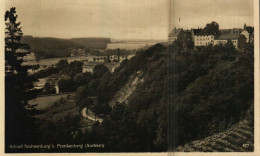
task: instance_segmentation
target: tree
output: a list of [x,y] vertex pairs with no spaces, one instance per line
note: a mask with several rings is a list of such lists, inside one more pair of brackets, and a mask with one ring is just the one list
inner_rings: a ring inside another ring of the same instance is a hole
[[241,35],[238,40],[238,48],[239,50],[244,51],[244,49],[245,49],[247,45],[246,41],[246,37],[243,35]]
[[82,73],[83,67],[83,62],[79,61],[78,61],[74,60],[76,61],[70,62],[69,66],[68,75],[72,77],[74,77],[76,74],[81,73]]
[[48,82],[46,83],[45,84],[43,88],[43,93],[46,94],[55,94],[56,93],[56,89],[54,85],[55,84],[51,84]]
[[69,79],[60,79],[58,82],[59,91],[62,92],[71,92],[76,90],[75,84],[74,84],[73,80]]
[[32,65],[32,70],[34,74],[36,72],[34,71],[40,68],[40,65],[38,64],[36,65]]
[[102,103],[97,101],[95,102],[94,103],[93,108],[93,112],[96,113],[94,114],[102,117],[108,114],[109,114],[109,113],[111,110],[111,108],[108,103]]
[[68,59],[63,59],[65,60],[60,60],[56,65],[57,68],[61,70],[61,69],[65,70],[64,69],[68,68],[69,64],[67,60]]
[[77,105],[81,105],[82,102],[81,101],[90,96],[94,96],[93,95],[91,92],[90,88],[86,85],[87,86],[82,86],[78,88],[76,94],[75,98],[75,102]]
[[228,40],[225,46],[227,52],[231,52],[234,51],[235,48],[231,40]]
[[34,113],[35,109],[31,107],[28,103],[28,101],[36,97],[36,92],[33,88],[33,82],[36,79],[28,74],[28,70],[32,68],[26,65],[22,65],[23,61],[23,57],[30,53],[30,45],[26,44],[20,42],[23,34],[20,26],[21,22],[17,22],[17,16],[15,8],[11,8],[10,10],[5,12],[5,22],[6,26],[5,31],[5,128],[6,152],[14,152],[12,149],[12,151],[8,148],[10,144],[31,143],[35,142],[37,138],[36,135],[37,130],[36,130],[34,121],[35,121],[32,115]]
[[90,79],[90,76],[87,75],[89,74],[79,73],[77,74],[73,77],[73,80],[76,86],[78,87],[82,85],[87,85]]
[[177,40],[179,40],[182,45],[184,48],[193,49],[194,48],[194,44],[192,40],[191,33],[183,32],[179,35],[179,36]]
[[60,74],[66,74],[68,72],[69,64],[67,60],[68,59],[63,59],[65,60],[61,60],[56,64],[56,68],[60,71]]
[[94,78],[101,78],[103,74],[104,74],[108,71],[109,71],[107,67],[103,64],[99,64],[101,65],[96,65],[93,69],[93,74]]
[[219,35],[220,33],[219,28],[219,24],[217,22],[213,21],[213,22],[206,24],[206,25],[203,30],[205,34],[206,33],[210,35]]

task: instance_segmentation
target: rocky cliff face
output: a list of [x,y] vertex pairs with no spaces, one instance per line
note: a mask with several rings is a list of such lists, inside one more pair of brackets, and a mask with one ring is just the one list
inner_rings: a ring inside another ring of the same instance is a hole
[[144,79],[140,76],[144,73],[140,71],[135,72],[133,75],[132,74],[126,84],[119,90],[114,94],[114,98],[111,100],[109,105],[111,106],[116,102],[122,103],[126,103],[127,105],[130,95],[131,97],[131,95],[136,89],[137,85],[139,85],[143,83],[144,81]]

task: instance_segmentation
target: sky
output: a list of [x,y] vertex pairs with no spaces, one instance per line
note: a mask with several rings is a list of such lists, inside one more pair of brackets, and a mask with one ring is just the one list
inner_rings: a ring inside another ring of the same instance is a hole
[[186,29],[202,27],[202,28],[208,23],[215,21],[219,24],[219,27],[224,29],[227,28],[242,28],[246,22],[247,25],[253,26],[254,22],[253,12],[254,8],[254,0],[172,0],[170,5],[172,6],[170,17],[171,21],[169,22],[171,28],[177,27]]
[[21,23],[23,33],[26,35],[30,35],[40,37],[57,37],[62,38],[85,37],[108,37],[118,39],[166,39],[168,32],[168,0],[6,0],[5,5],[6,11],[11,7],[16,7],[18,19]]
[[16,7],[19,21],[21,22],[22,30],[25,35],[31,35],[35,37],[51,37],[64,38],[87,37],[108,37],[116,39],[166,39],[170,30],[175,27],[187,29],[203,27],[212,21],[218,22],[221,28],[242,28],[244,23],[253,26],[253,0],[5,0],[5,7],[7,11],[11,7]]

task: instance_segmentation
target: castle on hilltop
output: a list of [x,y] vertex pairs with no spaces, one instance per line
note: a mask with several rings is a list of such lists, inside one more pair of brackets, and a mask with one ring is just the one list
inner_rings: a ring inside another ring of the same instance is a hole
[[248,43],[253,43],[254,41],[254,31],[250,32],[248,30],[246,24],[245,24],[243,29],[239,28],[225,29],[219,29],[219,30],[218,34],[213,34],[205,33],[204,29],[201,28],[188,30],[183,30],[183,28],[176,28],[176,27],[172,30],[168,36],[168,43],[170,44],[179,38],[182,34],[189,35],[192,39],[194,43],[194,47],[207,46],[211,44],[213,45],[224,44],[228,42],[230,40],[234,46],[234,47],[238,49],[239,44]]

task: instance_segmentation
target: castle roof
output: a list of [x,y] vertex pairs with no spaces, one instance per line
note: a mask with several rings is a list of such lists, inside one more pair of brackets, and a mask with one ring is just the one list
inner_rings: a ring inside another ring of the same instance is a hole
[[219,29],[222,34],[236,34],[240,33],[245,29],[238,28],[234,28],[232,29]]
[[194,34],[195,35],[201,35],[202,33],[202,29],[192,29],[192,31]]
[[236,40],[242,35],[238,34],[223,34],[221,35],[214,40]]
[[213,35],[211,34],[205,33],[203,29],[192,29],[193,34],[196,36],[204,36]]

